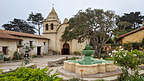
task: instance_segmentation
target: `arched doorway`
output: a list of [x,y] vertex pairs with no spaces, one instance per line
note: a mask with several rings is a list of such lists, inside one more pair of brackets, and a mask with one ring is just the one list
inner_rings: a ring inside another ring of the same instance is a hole
[[62,52],[61,51],[62,55],[69,55],[70,53],[70,47],[68,43],[64,43],[63,45]]

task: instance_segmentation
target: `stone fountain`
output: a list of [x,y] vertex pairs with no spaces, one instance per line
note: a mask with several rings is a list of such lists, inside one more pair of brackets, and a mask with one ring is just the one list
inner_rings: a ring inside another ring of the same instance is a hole
[[100,74],[109,73],[111,75],[112,73],[110,72],[116,73],[116,71],[117,67],[114,65],[112,61],[108,61],[104,60],[96,59],[92,57],[92,54],[94,54],[94,50],[91,50],[91,47],[88,43],[85,48],[82,52],[82,54],[83,54],[85,55],[83,59],[77,60],[68,60],[64,62],[63,73],[64,71],[69,72],[70,76],[73,74],[77,75],[81,75],[82,74],[87,76],[88,75],[93,75]]

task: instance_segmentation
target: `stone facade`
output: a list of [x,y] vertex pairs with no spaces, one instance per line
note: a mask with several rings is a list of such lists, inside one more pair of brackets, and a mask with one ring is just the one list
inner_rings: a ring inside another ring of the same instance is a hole
[[54,8],[52,8],[52,9],[48,16],[43,22],[43,36],[49,39],[50,39],[49,44],[49,49],[56,51],[60,54],[64,54],[64,52],[68,54],[71,54],[76,51],[80,51],[79,52],[83,49],[84,49],[84,48],[86,44],[86,42],[82,43],[78,43],[78,42],[77,40],[73,40],[66,43],[63,41],[62,40],[61,36],[62,36],[65,30],[65,28],[69,26],[68,21],[69,20],[65,18],[64,22],[62,24],[60,21],[56,12]]
[[134,30],[125,34],[120,36],[119,39],[121,40],[118,40],[122,43],[120,44],[131,43],[137,43],[135,42],[139,43],[142,42],[143,38],[144,40],[144,27],[141,27],[141,28]]
[[141,42],[143,40],[144,36],[144,30],[140,30],[142,31],[139,31],[130,35],[123,38],[122,41],[123,45],[124,43],[128,43]]

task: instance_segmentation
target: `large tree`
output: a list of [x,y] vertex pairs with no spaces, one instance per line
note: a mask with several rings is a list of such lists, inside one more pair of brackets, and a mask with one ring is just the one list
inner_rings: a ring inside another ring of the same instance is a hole
[[21,19],[18,19],[14,18],[14,20],[9,22],[8,24],[3,24],[2,27],[6,30],[14,31],[19,32],[21,32],[33,34],[35,33],[34,28],[34,27],[30,25],[30,24],[25,21]]
[[117,15],[115,15],[113,11],[105,11],[101,9],[93,9],[93,10],[89,8],[90,9],[86,9],[86,11],[79,11],[74,17],[70,18],[69,23],[69,27],[67,27],[63,35],[62,34],[62,39],[65,41],[69,41],[75,39],[76,39],[80,42],[84,42],[86,40],[90,40],[90,44],[92,45],[93,49],[95,49],[95,53],[94,56],[100,58],[101,56],[101,54],[103,47],[106,43],[111,37],[114,29],[116,27],[115,22],[115,21],[117,17]]
[[32,21],[30,22],[38,27],[35,28],[38,32],[40,36],[41,27],[42,29],[42,22],[44,18],[43,17],[41,13],[36,13],[35,15],[32,11],[31,15],[30,13],[29,16],[27,20],[30,21]]
[[118,26],[114,31],[114,35],[116,38],[120,35],[127,33],[133,30],[132,28],[131,30],[130,26],[132,26],[132,24],[126,21],[120,21],[122,22],[118,22],[117,25]]
[[[144,15],[143,17],[140,12],[129,12],[131,13],[126,13],[122,16],[119,18],[119,20],[117,24],[119,27],[123,27],[127,30],[131,29],[135,29],[140,27],[144,19]],[[123,22],[127,22],[128,23],[123,23]],[[126,24],[130,23],[129,24],[129,25]],[[122,26],[122,24],[123,24],[123,25]],[[126,26],[126,25],[127,25],[128,26]],[[124,26],[124,25],[125,25],[125,26]]]

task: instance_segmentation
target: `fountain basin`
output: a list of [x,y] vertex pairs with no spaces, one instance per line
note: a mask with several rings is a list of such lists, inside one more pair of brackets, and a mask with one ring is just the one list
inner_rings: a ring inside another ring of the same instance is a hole
[[[64,64],[64,70],[75,73],[81,75],[81,73],[84,75],[88,75],[93,74],[102,73],[114,71],[117,69],[116,66],[112,63],[103,63],[99,64],[85,65],[81,65],[81,64],[69,61],[65,61]],[[83,70],[83,72],[80,71]]]
[[103,73],[115,71],[117,69],[115,65],[114,65],[112,61],[109,61],[97,59],[94,58],[90,55],[94,54],[95,51],[90,49],[92,48],[91,47],[88,43],[85,48],[82,52],[82,54],[86,55],[84,57],[84,58],[77,60],[69,60],[64,62],[64,70],[69,71],[67,72],[72,72],[79,75],[91,75],[95,74],[94,75],[98,73]]

